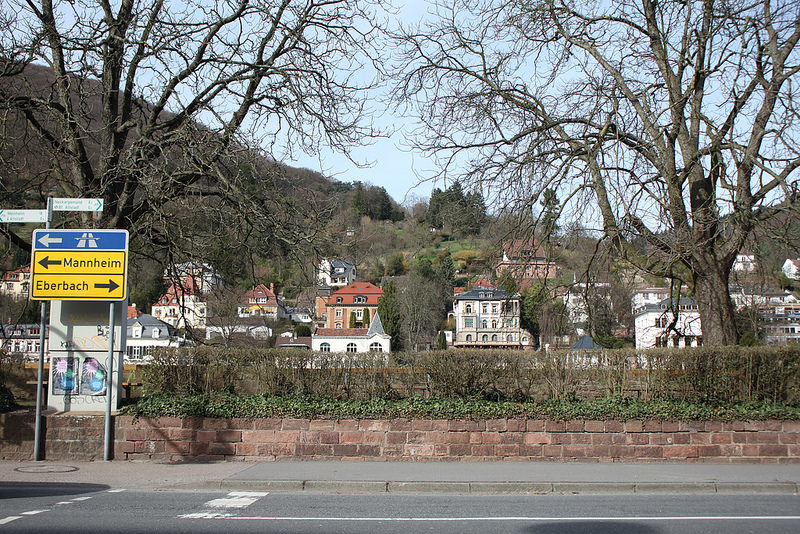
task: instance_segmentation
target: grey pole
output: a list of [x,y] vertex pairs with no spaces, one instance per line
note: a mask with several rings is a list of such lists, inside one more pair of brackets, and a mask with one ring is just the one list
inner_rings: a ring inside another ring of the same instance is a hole
[[[42,300],[41,304],[40,323],[40,342],[38,364],[36,404],[35,424],[34,447],[34,461],[42,461],[43,459],[41,443],[42,439],[42,411],[43,389],[44,361],[45,345],[47,300]],[[53,208],[53,203],[52,198],[48,198],[47,203],[46,229],[50,229],[52,221]]]
[[113,391],[114,354],[115,328],[115,302],[110,302],[109,307],[109,346],[108,351],[107,374],[106,400],[105,421],[104,460],[109,462],[112,458],[112,453],[113,449],[112,444],[111,419],[111,415]]

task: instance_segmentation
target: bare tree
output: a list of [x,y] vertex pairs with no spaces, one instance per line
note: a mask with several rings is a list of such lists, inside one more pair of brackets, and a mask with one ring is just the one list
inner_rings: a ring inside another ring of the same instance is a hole
[[[190,250],[207,244],[195,234],[223,236],[230,244],[243,241],[256,231],[283,246],[315,240],[311,224],[319,219],[312,194],[306,191],[292,195],[286,191],[292,181],[282,175],[275,156],[300,150],[314,154],[322,144],[345,152],[375,133],[367,116],[366,95],[378,73],[374,43],[376,30],[369,0],[243,0],[166,2],[162,0],[77,0],[68,2],[9,0],[0,7],[0,158],[17,163],[2,200],[24,205],[26,193],[105,198],[103,217],[93,221],[84,215],[83,225],[130,229],[134,238],[148,239],[157,247],[172,253],[179,244]],[[39,156],[28,165],[21,159],[32,142]],[[21,247],[27,246],[18,236],[10,236]]]
[[[443,158],[443,170],[483,186],[497,202],[529,209],[548,187],[556,191],[564,209],[570,209],[586,225],[601,224],[605,236],[628,261],[646,272],[683,280],[697,296],[706,344],[731,344],[737,341],[733,309],[728,292],[730,270],[737,252],[760,222],[796,207],[800,152],[795,91],[799,76],[800,7],[796,1],[692,0],[678,2],[631,0],[604,2],[545,0],[484,1],[442,0],[434,8],[439,17],[428,27],[396,35],[405,47],[404,74],[396,95],[409,103],[424,102],[418,109],[425,126],[417,140],[420,147]],[[634,238],[646,242],[646,247],[634,247]]]

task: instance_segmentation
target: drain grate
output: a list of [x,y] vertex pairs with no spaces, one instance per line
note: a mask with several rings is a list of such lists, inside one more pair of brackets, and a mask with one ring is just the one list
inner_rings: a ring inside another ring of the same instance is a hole
[[15,468],[14,471],[25,473],[63,473],[76,471],[80,468],[66,465],[33,465],[31,466],[23,466]]

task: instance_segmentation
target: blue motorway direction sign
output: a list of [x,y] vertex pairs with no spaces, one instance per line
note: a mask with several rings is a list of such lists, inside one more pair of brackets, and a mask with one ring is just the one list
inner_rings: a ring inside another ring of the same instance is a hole
[[33,250],[76,250],[99,251],[128,251],[128,230],[110,230],[106,229],[96,230],[68,230],[36,229],[33,234]]

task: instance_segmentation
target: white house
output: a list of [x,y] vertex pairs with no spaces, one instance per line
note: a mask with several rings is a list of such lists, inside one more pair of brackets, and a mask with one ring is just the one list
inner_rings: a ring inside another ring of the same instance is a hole
[[19,269],[8,271],[3,275],[2,284],[0,287],[0,292],[16,299],[24,299],[28,297],[31,276],[30,267],[24,267]]
[[126,334],[126,350],[125,361],[135,362],[137,363],[151,360],[153,347],[178,347],[184,345],[184,340],[176,336],[168,324],[148,314],[135,315],[127,319]]
[[263,284],[258,284],[251,290],[246,293],[240,301],[238,307],[238,317],[263,317],[272,320],[279,320],[287,317],[286,308],[283,300],[276,295],[274,291],[274,284],[271,283],[269,289]]
[[241,317],[233,320],[228,324],[210,325],[206,328],[206,339],[209,340],[217,338],[231,339],[236,338],[249,338],[255,340],[267,340],[272,336],[273,330],[265,324],[265,318],[259,317]]
[[312,336],[312,350],[320,352],[349,353],[382,352],[389,353],[391,349],[391,337],[385,333],[379,316],[376,312],[368,328],[318,328]]
[[562,296],[563,301],[571,323],[576,326],[577,335],[582,336],[586,334],[585,326],[589,319],[589,305],[587,302],[587,297],[591,299],[595,298],[604,300],[610,308],[612,304],[611,298],[609,293],[610,287],[610,283],[602,283],[601,282],[588,284],[584,283],[573,283]]
[[736,258],[732,267],[733,271],[740,272],[753,272],[756,270],[758,265],[754,254],[737,254]]
[[791,279],[796,280],[800,279],[800,259],[786,259],[782,267],[782,271],[787,277]]
[[181,285],[171,284],[165,294],[161,296],[157,302],[152,305],[151,310],[154,317],[176,328],[182,328],[186,327],[203,329],[207,328],[207,318],[208,314],[206,297],[197,289],[193,278],[189,277]]
[[[40,324],[0,324],[0,348],[7,354],[13,354],[22,356],[25,361],[32,362],[38,361],[40,349],[40,335],[41,329]],[[49,360],[49,327],[46,327],[44,341],[45,345],[44,348],[45,360]]]
[[326,258],[321,261],[317,269],[317,277],[318,285],[322,287],[344,287],[356,280],[356,268],[355,264],[345,261],[337,260],[330,260]]
[[197,292],[206,295],[214,289],[223,285],[221,279],[212,265],[206,263],[186,262],[185,263],[175,264],[165,269],[163,276],[164,280],[169,284],[178,281],[184,286],[188,285],[187,279],[191,279],[193,286]]
[[491,287],[476,286],[471,289],[460,293],[455,298],[453,304],[453,312],[449,315],[454,319],[456,327],[453,345],[457,347],[492,348],[520,348],[530,345],[530,337],[527,331],[521,328],[520,321],[521,307],[519,294],[510,295],[504,290]]
[[698,346],[702,344],[702,334],[701,323],[696,299],[683,297],[679,300],[677,308],[677,319],[674,329],[667,330],[674,318],[673,308],[674,300],[669,298],[663,300],[657,304],[647,304],[639,308],[634,315],[635,321],[635,345],[637,349],[642,349],[656,347],[673,347]]

